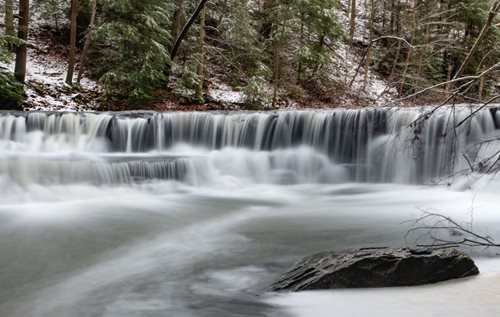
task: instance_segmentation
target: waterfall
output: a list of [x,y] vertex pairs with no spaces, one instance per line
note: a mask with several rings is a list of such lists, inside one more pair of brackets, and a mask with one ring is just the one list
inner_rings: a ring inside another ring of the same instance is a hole
[[[500,147],[500,117],[495,105],[482,110],[457,128],[478,106],[440,107],[427,119],[428,108],[391,108],[346,109],[261,112],[127,112],[103,113],[0,112],[0,287],[0,316],[18,317],[75,316],[202,316],[206,317],[295,315],[276,300],[293,295],[281,294],[275,298],[263,291],[291,262],[320,251],[382,246],[397,247],[414,243],[405,236],[410,224],[424,210],[434,211],[450,217],[468,228],[473,219],[474,231],[500,241],[500,218],[498,214],[500,182],[488,170],[497,158]],[[448,317],[467,311],[472,316],[479,306],[465,301],[479,290],[498,295],[499,260],[480,268],[487,278],[403,291],[400,302],[437,300],[424,308],[439,315],[448,300],[441,295],[463,293],[462,305],[450,305]],[[365,290],[361,292],[308,293],[303,296],[320,299],[309,316],[318,316],[318,307],[328,315],[351,294],[353,299],[343,306],[352,308],[358,301],[383,303],[373,316],[402,315],[408,310],[406,305],[399,311],[387,306],[387,292]],[[479,316],[498,316],[498,298],[492,295],[484,297],[485,308]],[[442,230],[442,239],[464,239],[452,230]],[[451,186],[420,186],[438,181]],[[305,307],[307,302],[293,299],[294,305]],[[478,165],[490,156],[495,158]]]
[[21,183],[59,183],[86,182],[96,184],[118,184],[157,179],[181,180],[197,184],[220,176],[228,175],[258,182],[296,183],[301,182],[377,182],[424,183],[470,169],[471,165],[494,154],[500,146],[500,116],[495,107],[483,109],[459,128],[454,127],[476,109],[472,106],[442,107],[426,120],[415,121],[431,108],[385,108],[223,113],[191,112],[155,113],[151,112],[87,113],[52,113],[48,112],[0,113],[0,176]]

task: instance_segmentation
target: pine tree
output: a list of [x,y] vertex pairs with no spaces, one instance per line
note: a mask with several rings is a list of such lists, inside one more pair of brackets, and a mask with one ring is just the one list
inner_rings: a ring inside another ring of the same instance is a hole
[[116,99],[128,99],[134,102],[153,99],[157,89],[161,88],[167,79],[165,72],[166,66],[170,64],[169,53],[167,48],[170,43],[169,25],[172,9],[169,3],[161,0],[102,0],[101,5],[103,23],[97,26],[92,41],[92,57],[90,63],[92,75],[99,76],[104,95]]

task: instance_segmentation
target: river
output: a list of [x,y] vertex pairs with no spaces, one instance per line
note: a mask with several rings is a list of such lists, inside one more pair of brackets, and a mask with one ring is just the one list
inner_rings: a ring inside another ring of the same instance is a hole
[[44,113],[0,113],[0,316],[18,317],[41,316],[201,316],[205,317],[246,316],[334,316],[401,316],[497,316],[500,309],[500,263],[495,250],[464,250],[472,254],[482,272],[480,276],[423,287],[270,294],[265,288],[294,262],[317,251],[375,246],[402,247],[415,241],[404,237],[411,224],[404,222],[422,215],[423,210],[437,211],[465,223],[472,222],[476,231],[500,240],[499,190],[500,182],[496,176],[467,172],[472,162],[478,162],[497,152],[500,134],[500,119],[493,107],[480,112],[468,125],[450,129],[474,110],[465,106],[459,112],[447,107],[414,129],[408,126],[428,109],[317,110],[269,113]]

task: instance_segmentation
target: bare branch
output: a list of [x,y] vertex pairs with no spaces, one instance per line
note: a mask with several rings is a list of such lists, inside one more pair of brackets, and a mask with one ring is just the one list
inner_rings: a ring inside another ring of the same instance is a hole
[[428,91],[453,83],[464,81],[472,81],[468,84],[471,84],[481,78],[495,70],[496,68],[500,68],[500,62],[499,62],[494,65],[480,74],[476,76],[468,76],[457,78],[431,86],[412,94],[402,98],[401,98],[396,101],[401,101],[409,99],[417,96]]
[[[448,216],[435,212],[431,212],[423,210],[423,214],[417,218],[403,223],[410,223],[412,227],[407,232],[404,236],[407,240],[410,235],[419,234],[416,239],[416,245],[420,247],[432,247],[436,248],[464,246],[475,247],[500,247],[500,244],[496,243],[490,236],[484,236],[472,231],[472,223],[460,223]],[[431,241],[426,243],[420,241],[424,239]],[[446,233],[449,237],[445,238]]]
[[500,95],[497,95],[487,101],[481,106],[473,112],[468,116],[458,123],[455,127],[456,128],[460,127],[460,126],[468,120],[475,116],[475,115],[487,106],[495,101],[495,100],[500,98]]

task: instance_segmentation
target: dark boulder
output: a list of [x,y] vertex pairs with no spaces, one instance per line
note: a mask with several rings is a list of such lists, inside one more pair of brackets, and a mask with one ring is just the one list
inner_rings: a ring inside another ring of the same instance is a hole
[[295,291],[349,288],[386,287],[397,286],[412,286],[432,283],[479,274],[479,270],[468,255],[455,249],[411,249],[407,248],[395,249],[381,248],[377,249],[363,249],[340,252],[322,252],[305,258],[296,264],[276,282],[270,286],[269,291]]

